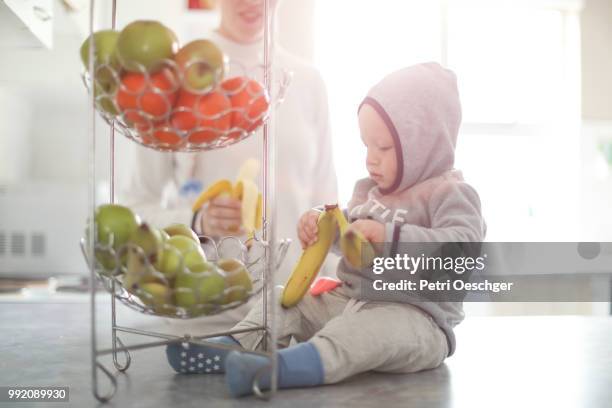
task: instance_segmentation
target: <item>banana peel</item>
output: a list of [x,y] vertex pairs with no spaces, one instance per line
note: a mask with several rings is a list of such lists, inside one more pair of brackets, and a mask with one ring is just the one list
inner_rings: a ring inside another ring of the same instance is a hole
[[373,245],[357,230],[349,228],[350,225],[343,213],[339,208],[334,208],[333,213],[337,220],[340,231],[340,236],[339,245],[345,259],[352,268],[359,269],[371,266],[376,255]]
[[224,196],[228,196],[241,201],[242,225],[249,237],[253,236],[255,232],[262,228],[263,198],[254,180],[259,172],[259,162],[254,159],[249,159],[240,167],[235,184],[226,179],[222,179],[215,182],[198,197],[194,202],[192,206],[193,213],[197,211],[206,203],[214,198]]
[[344,257],[351,267],[358,269],[366,268],[372,265],[376,254],[373,246],[360,232],[352,229],[349,229],[341,236],[339,244]]

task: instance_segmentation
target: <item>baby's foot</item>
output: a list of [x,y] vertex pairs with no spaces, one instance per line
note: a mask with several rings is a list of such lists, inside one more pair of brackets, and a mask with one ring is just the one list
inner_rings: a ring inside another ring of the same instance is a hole
[[[223,349],[210,346],[197,345],[192,343],[182,342],[184,343],[173,343],[168,345],[166,349],[166,353],[170,366],[178,373],[190,374],[215,373],[224,373],[225,359],[230,350]],[[217,343],[231,345],[240,345],[237,341],[229,336],[223,336],[205,339],[206,342]]]
[[[285,388],[313,386],[322,384],[324,380],[324,371],[319,353],[312,343],[306,342],[278,351],[278,388]],[[271,361],[268,357],[235,351],[228,354],[225,362],[226,382],[232,396],[237,397],[251,394],[253,390],[253,383],[256,378],[261,391],[269,389],[271,382]]]
[[271,372],[269,368],[270,364],[270,359],[263,356],[240,352],[236,351],[232,351],[227,357],[225,367],[227,372],[226,376],[226,380],[231,396],[238,397],[248,395],[252,393],[252,388],[255,377],[261,370],[261,375],[257,376],[259,388],[263,391],[270,388],[270,382]]

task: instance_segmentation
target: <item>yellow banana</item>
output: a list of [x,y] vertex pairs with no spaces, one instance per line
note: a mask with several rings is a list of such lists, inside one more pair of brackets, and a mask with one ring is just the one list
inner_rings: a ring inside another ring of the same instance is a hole
[[346,260],[353,268],[360,269],[364,267],[369,267],[373,262],[375,256],[375,250],[371,244],[360,232],[353,229],[349,229],[349,224],[340,208],[336,208],[333,212],[337,220],[340,230],[340,238],[339,242],[341,250]]
[[316,242],[305,249],[294,268],[290,277],[285,286],[281,299],[281,303],[283,307],[288,308],[295,306],[303,297],[309,289],[312,283],[316,277],[326,257],[335,238],[338,223],[333,211],[336,206],[326,206],[325,211],[320,214],[317,221],[318,231],[318,238]]
[[239,169],[236,183],[232,184],[230,180],[225,179],[219,180],[214,183],[197,198],[192,207],[194,213],[198,210],[208,201],[223,194],[228,194],[233,198],[241,201],[242,224],[247,234],[251,236],[262,227],[262,198],[257,186],[254,181],[259,171],[259,161],[252,159],[247,159]]

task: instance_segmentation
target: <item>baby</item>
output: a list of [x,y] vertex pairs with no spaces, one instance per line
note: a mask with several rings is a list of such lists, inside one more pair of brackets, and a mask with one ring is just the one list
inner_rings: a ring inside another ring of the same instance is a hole
[[[397,243],[442,242],[482,242],[486,232],[479,197],[475,190],[463,180],[460,172],[453,169],[455,146],[461,119],[461,110],[455,75],[435,62],[408,67],[390,74],[372,88],[359,107],[358,114],[361,138],[367,149],[366,165],[369,177],[358,181],[346,212],[351,226],[373,243],[384,243],[384,256],[394,256],[401,247]],[[388,294],[362,289],[372,285],[373,276],[385,280],[385,274],[375,275],[351,268],[345,260],[340,260],[336,271],[342,285],[317,296],[306,295],[296,307],[281,310],[278,320],[278,387],[284,388],[336,383],[353,375],[370,370],[393,373],[410,373],[437,367],[455,350],[454,328],[463,318],[462,302],[420,301],[406,292],[396,292],[391,299]],[[174,344],[167,348],[168,361],[177,372],[224,372],[232,396],[250,395],[254,376],[270,363],[264,356],[193,345],[186,347]],[[317,240],[317,210],[309,210],[298,222],[298,235],[304,248]],[[260,349],[263,335],[259,331],[214,338],[208,341],[229,344],[239,344],[247,349]],[[258,304],[233,330],[262,326],[262,307]],[[215,359],[214,370],[204,364],[194,365],[198,356]],[[270,387],[270,374],[257,377],[261,388]],[[292,337],[298,343],[290,347]],[[333,249],[338,252],[337,241]]]

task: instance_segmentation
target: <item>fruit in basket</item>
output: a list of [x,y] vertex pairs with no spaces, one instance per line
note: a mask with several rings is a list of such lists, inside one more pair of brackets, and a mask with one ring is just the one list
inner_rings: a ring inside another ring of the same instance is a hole
[[[206,262],[202,262],[193,265],[178,274],[175,284],[176,305],[191,310],[195,305],[220,304],[223,299],[223,294],[225,287],[225,280],[223,276],[215,267],[212,263]],[[202,309],[205,313],[208,309],[204,307]]]
[[117,55],[120,62],[124,69],[131,72],[143,73],[144,71],[152,73],[162,68],[166,61],[173,58],[178,49],[178,41],[176,36],[173,31],[159,22],[147,20],[140,20],[128,24],[120,33],[117,40]]
[[225,272],[225,279],[226,289],[223,304],[226,304],[238,301],[242,301],[246,299],[252,290],[253,286],[250,274],[243,263],[236,259],[219,259],[217,262],[217,266]]
[[[110,246],[114,251],[118,251],[128,240],[133,231],[139,226],[139,218],[128,208],[124,206],[113,204],[105,204],[96,208],[94,219],[97,233],[97,243],[106,246]],[[115,259],[110,250],[100,249],[96,251],[96,258],[105,269],[110,270],[116,268]]]
[[156,313],[163,314],[174,314],[174,302],[172,298],[172,293],[169,287],[161,283],[152,282],[148,283],[142,283],[135,286],[135,292],[144,304],[151,307]]
[[138,283],[154,281],[160,279],[155,274],[151,266],[155,264],[162,254],[163,246],[163,239],[160,230],[151,227],[146,223],[141,223],[132,233],[128,241],[127,262],[127,269],[123,281],[123,285],[126,289],[130,290],[134,284]]
[[317,222],[318,232],[318,238],[316,242],[304,249],[286,284],[281,297],[281,303],[283,307],[288,308],[292,307],[299,303],[310,287],[317,275],[326,257],[335,238],[338,223],[333,211],[336,206],[326,206],[325,211],[320,214]]
[[184,224],[178,223],[174,223],[162,228],[170,237],[180,235],[190,238],[194,241],[199,245],[200,242],[197,234],[188,226]]
[[127,73],[122,77],[121,84],[116,96],[116,103],[130,126],[135,126],[138,130],[147,131],[158,122],[162,122],[170,113],[177,98],[178,80],[174,72],[168,69],[164,69],[148,76],[140,73]]
[[244,77],[234,77],[224,81],[221,85],[226,94],[230,99],[231,105],[233,109],[231,123],[232,132],[229,137],[237,138],[244,132],[251,132],[261,125],[269,106],[269,98],[267,93],[258,81]]
[[113,83],[106,85],[102,85],[96,82],[94,86],[94,93],[96,108],[100,111],[112,116],[116,116],[119,112],[114,100],[117,86]]
[[155,124],[152,134],[152,140],[150,140],[150,143],[154,143],[158,145],[162,143],[170,150],[174,150],[180,145],[183,140],[183,138],[169,122],[165,122],[160,124]]
[[[173,126],[180,130],[189,131],[189,142],[198,144],[211,142],[221,136],[230,128],[231,120],[231,115],[229,112],[231,105],[230,101],[223,92],[215,91],[205,94],[197,94],[191,93],[185,90],[181,90],[175,108],[175,112],[172,116],[171,122]],[[176,111],[179,108],[183,109]]]
[[109,30],[102,30],[96,32],[85,40],[81,46],[80,51],[81,59],[86,69],[89,69],[89,60],[90,46],[93,38],[94,46],[94,65],[95,73],[94,75],[96,84],[103,86],[107,86],[117,81],[114,79],[119,77],[120,69],[120,64],[116,52],[116,45],[119,35],[119,31]]
[[196,252],[200,253],[204,260],[206,259],[203,251],[199,244],[192,239],[181,235],[175,235],[177,236],[172,236],[165,242],[161,257],[155,265],[156,269],[163,273],[167,279],[174,279],[184,264],[183,260],[186,255],[192,252]]
[[226,58],[222,51],[212,42],[208,40],[203,39],[190,42],[181,48],[175,56],[175,61],[184,74],[183,85],[186,89],[193,91],[201,91],[212,87],[217,83],[222,81],[225,70]]

